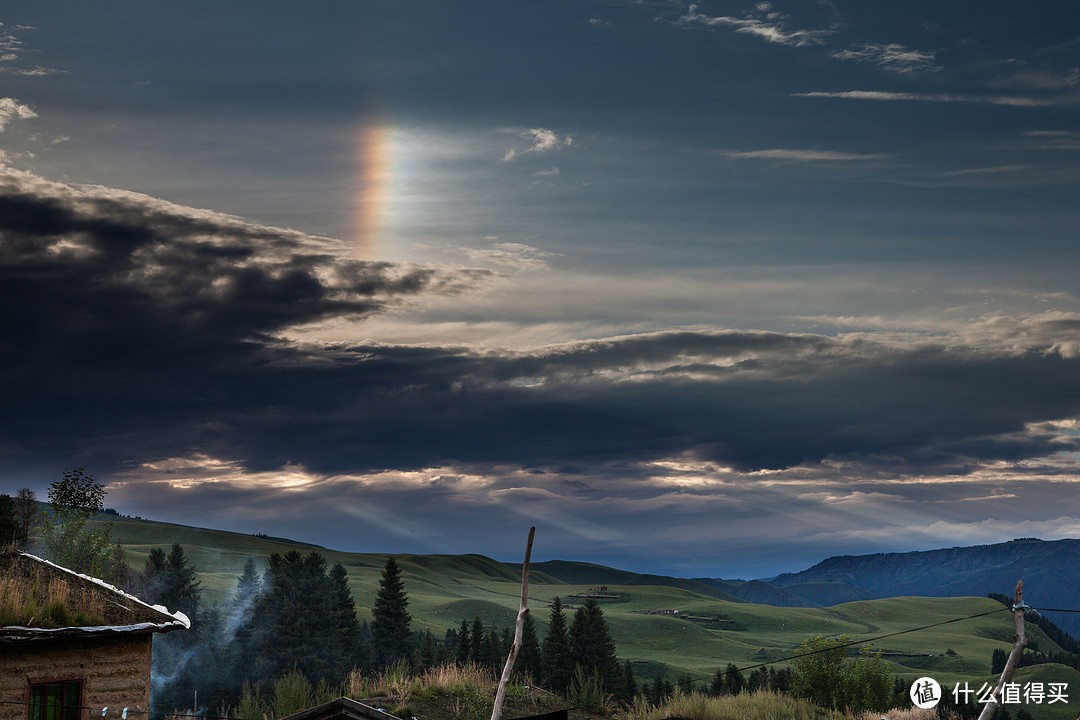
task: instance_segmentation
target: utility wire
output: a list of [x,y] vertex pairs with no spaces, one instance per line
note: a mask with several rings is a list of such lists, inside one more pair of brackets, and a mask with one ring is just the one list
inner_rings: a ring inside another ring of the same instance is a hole
[[[1010,609],[1003,607],[989,611],[960,618],[956,618],[909,629],[829,646],[829,647],[797,654],[744,667],[735,670],[740,673],[762,667],[838,649],[842,649],[875,641],[954,623],[986,616]],[[707,680],[711,678],[697,678],[674,685],[677,687]]]

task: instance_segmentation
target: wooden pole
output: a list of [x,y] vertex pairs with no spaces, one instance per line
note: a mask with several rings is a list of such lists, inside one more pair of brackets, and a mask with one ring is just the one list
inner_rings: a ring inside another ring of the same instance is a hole
[[1015,627],[1014,644],[992,696],[991,701],[984,706],[978,720],[991,720],[999,704],[999,700],[1005,684],[1011,681],[1027,643],[1024,628],[1024,611],[1027,607],[1022,601],[1023,580],[1017,582],[1015,590],[1013,611]]
[[522,573],[522,586],[520,606],[516,621],[514,640],[503,670],[494,704],[491,720],[499,720],[502,712],[506,690],[516,658],[522,644],[523,626],[525,617],[528,612],[527,601],[529,567],[534,536],[535,527],[531,527],[529,532]]

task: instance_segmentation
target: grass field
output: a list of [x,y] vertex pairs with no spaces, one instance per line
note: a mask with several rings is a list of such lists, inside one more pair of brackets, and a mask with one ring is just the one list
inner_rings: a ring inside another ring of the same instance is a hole
[[[556,595],[573,605],[571,597],[602,583],[617,600],[602,603],[620,658],[631,659],[642,678],[665,668],[670,680],[685,672],[704,680],[729,662],[743,668],[761,663],[781,663],[809,635],[844,636],[859,641],[996,610],[984,617],[960,621],[873,641],[872,647],[881,651],[894,672],[911,680],[928,674],[947,688],[965,681],[975,687],[990,679],[990,660],[994,648],[1011,648],[1012,617],[1000,604],[985,598],[943,598],[909,597],[851,602],[824,609],[785,608],[730,601],[667,585],[613,584],[608,580],[637,578],[633,574],[585,564],[573,568],[573,585],[544,574],[544,563],[530,577],[530,604],[541,633],[546,630],[549,603]],[[349,572],[350,585],[361,619],[368,619],[386,555],[339,552],[284,540],[125,518],[104,518],[113,520],[113,539],[124,544],[130,565],[140,569],[150,549],[180,542],[200,575],[205,602],[227,602],[247,558],[255,558],[262,568],[269,553],[318,550],[331,563],[341,562]],[[512,626],[520,595],[519,569],[479,555],[401,555],[394,555],[402,570],[415,628],[432,630],[439,638],[448,628],[479,615],[487,625]],[[1043,666],[1021,670],[1023,680],[1068,681],[1078,696],[1069,707],[1080,703],[1080,673],[1061,666]],[[1029,624],[1028,633],[1043,651],[1058,649],[1039,629]],[[1031,708],[1035,717],[1069,717],[1058,708]],[[714,620],[695,622],[679,618],[686,615]],[[650,612],[679,609],[679,616]]]

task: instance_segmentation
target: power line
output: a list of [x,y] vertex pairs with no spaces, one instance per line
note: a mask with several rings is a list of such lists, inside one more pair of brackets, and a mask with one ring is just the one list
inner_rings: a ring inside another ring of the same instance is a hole
[[[1010,609],[1003,607],[989,611],[960,618],[956,618],[909,629],[829,646],[829,647],[797,654],[736,669],[740,673],[774,664],[838,649],[842,649],[883,639],[920,631],[953,623],[982,617]],[[710,678],[696,678],[691,680],[675,684],[675,686],[688,685],[696,682],[708,680]]]

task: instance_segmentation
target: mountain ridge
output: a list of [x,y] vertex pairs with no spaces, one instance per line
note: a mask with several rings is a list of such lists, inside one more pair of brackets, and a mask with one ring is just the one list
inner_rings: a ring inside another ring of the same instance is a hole
[[[1011,596],[1017,580],[1025,581],[1024,601],[1034,607],[1080,609],[1080,539],[1043,540],[1035,538],[1018,538],[1007,542],[921,551],[832,556],[803,571],[778,575],[769,584],[785,590],[807,583],[831,582],[861,589],[876,598],[916,595],[932,597],[983,596],[993,591]],[[1074,636],[1080,633],[1080,616],[1074,613],[1047,613],[1054,622]]]

